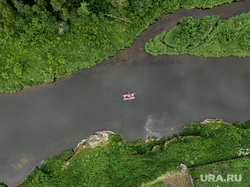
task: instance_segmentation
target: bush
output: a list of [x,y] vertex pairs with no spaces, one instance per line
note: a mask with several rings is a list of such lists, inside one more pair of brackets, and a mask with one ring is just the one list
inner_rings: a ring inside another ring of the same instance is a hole
[[238,122],[232,124],[238,128],[245,129],[250,129],[250,120],[246,121],[245,123],[241,122]]
[[109,137],[109,141],[111,144],[115,144],[121,142],[122,142],[123,139],[121,135],[119,134],[111,134]]
[[0,187],[7,187],[7,185],[6,185],[2,182],[0,182]]
[[180,136],[200,136],[202,131],[202,129],[204,125],[203,125],[200,123],[191,123],[187,126],[184,126],[182,129],[182,133],[181,131]]
[[54,172],[58,172],[66,162],[67,160],[73,156],[74,152],[73,150],[67,150],[69,151],[65,151],[58,156],[54,157],[52,157],[49,159],[45,161],[42,162],[44,163],[40,166],[40,170],[44,173],[49,174],[51,175],[56,173]]
[[38,168],[36,168],[38,167],[34,168],[30,175],[31,176],[29,176],[23,181],[22,185],[25,186],[25,185],[32,186],[43,186],[44,183],[50,179],[50,176],[46,174]]

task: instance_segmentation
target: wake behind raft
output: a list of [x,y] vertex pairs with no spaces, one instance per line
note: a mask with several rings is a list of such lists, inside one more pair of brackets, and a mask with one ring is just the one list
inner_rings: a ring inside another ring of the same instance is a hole
[[129,93],[128,91],[128,94],[124,94],[123,96],[123,100],[131,100],[135,99],[135,95],[134,97],[135,93]]

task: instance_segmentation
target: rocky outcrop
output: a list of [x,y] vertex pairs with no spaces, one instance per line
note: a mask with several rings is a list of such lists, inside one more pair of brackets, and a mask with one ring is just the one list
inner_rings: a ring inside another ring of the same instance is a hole
[[100,145],[106,144],[108,141],[109,136],[112,134],[114,134],[114,132],[110,131],[100,131],[96,132],[93,136],[92,134],[88,139],[83,139],[77,146],[77,148],[94,148]]
[[202,124],[215,123],[222,124],[220,123],[225,123],[230,124],[228,122],[224,122],[222,119],[218,119],[217,118],[213,119],[207,119],[200,123]]
[[79,150],[85,149],[86,148],[90,148],[92,149],[98,146],[102,146],[108,144],[109,142],[108,140],[110,135],[115,133],[111,131],[99,131],[92,135],[87,139],[83,139],[77,146],[77,149],[75,153],[66,163],[63,167],[65,169],[69,166],[70,162],[79,152]]

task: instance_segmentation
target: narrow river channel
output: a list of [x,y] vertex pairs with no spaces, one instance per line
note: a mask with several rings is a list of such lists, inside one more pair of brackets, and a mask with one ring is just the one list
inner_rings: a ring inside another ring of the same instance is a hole
[[[195,57],[187,55],[173,56],[168,55],[155,57],[145,53],[144,46],[147,41],[164,30],[168,30],[177,24],[178,19],[184,16],[191,16],[198,18],[208,15],[219,15],[223,19],[249,11],[248,1],[243,1],[219,6],[209,10],[187,10],[181,9],[173,14],[165,16],[152,25],[137,38],[131,48],[120,51],[118,55],[92,68],[78,72],[73,75],[58,80],[52,84],[44,84],[31,87],[15,94],[0,94],[0,180],[9,185],[17,184],[27,177],[35,166],[39,166],[41,161],[68,149],[74,148],[80,140],[99,130],[111,130],[120,134],[129,141],[152,135],[160,137],[169,136],[180,131],[182,126],[192,122],[198,122],[210,118],[219,118],[229,122],[245,121],[250,119],[250,57],[244,58],[231,57],[223,58],[213,58]],[[136,92],[136,99],[131,101],[122,101],[122,94],[127,92]]]

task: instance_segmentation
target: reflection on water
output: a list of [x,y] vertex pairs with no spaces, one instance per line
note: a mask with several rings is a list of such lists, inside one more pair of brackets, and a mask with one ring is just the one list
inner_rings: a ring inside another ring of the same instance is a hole
[[[14,95],[0,94],[0,180],[10,185],[21,182],[31,171],[34,167],[39,165],[41,161],[68,149],[75,147],[80,140],[99,130],[111,130],[121,134],[128,140],[135,140],[139,138],[154,135],[159,137],[168,136],[180,131],[181,127],[192,121],[197,122],[216,117],[231,122],[248,120],[250,112],[250,88],[249,84],[250,76],[249,71],[250,67],[249,58],[238,58],[234,57],[222,58],[212,58],[194,57],[186,55],[176,56],[151,56],[145,53],[144,45],[150,38],[175,25],[180,17],[192,15],[200,17],[210,14],[220,14],[223,18],[247,11],[246,1],[231,5],[225,5],[209,10],[179,10],[175,14],[167,16],[161,19],[144,32],[136,40],[131,49],[124,50],[109,60],[97,66],[62,79],[58,79],[56,83],[39,85],[22,91]],[[122,94],[129,92],[136,92],[136,99],[131,101],[122,101]]]
[[20,157],[18,162],[14,163],[11,164],[11,167],[15,170],[23,169],[24,166],[29,162],[33,160],[33,157],[25,154],[26,153],[21,153]]
[[[159,138],[160,138],[167,135],[167,133],[170,137],[172,135],[175,129],[173,128],[175,128],[173,124],[178,124],[175,119],[175,121],[168,121],[167,118],[167,114],[166,112],[161,116],[160,116],[157,114],[153,114],[148,116],[147,119],[145,126],[146,133],[146,137],[151,136],[155,136]],[[166,122],[168,122],[167,125],[166,127]],[[179,129],[178,130],[179,132]]]

